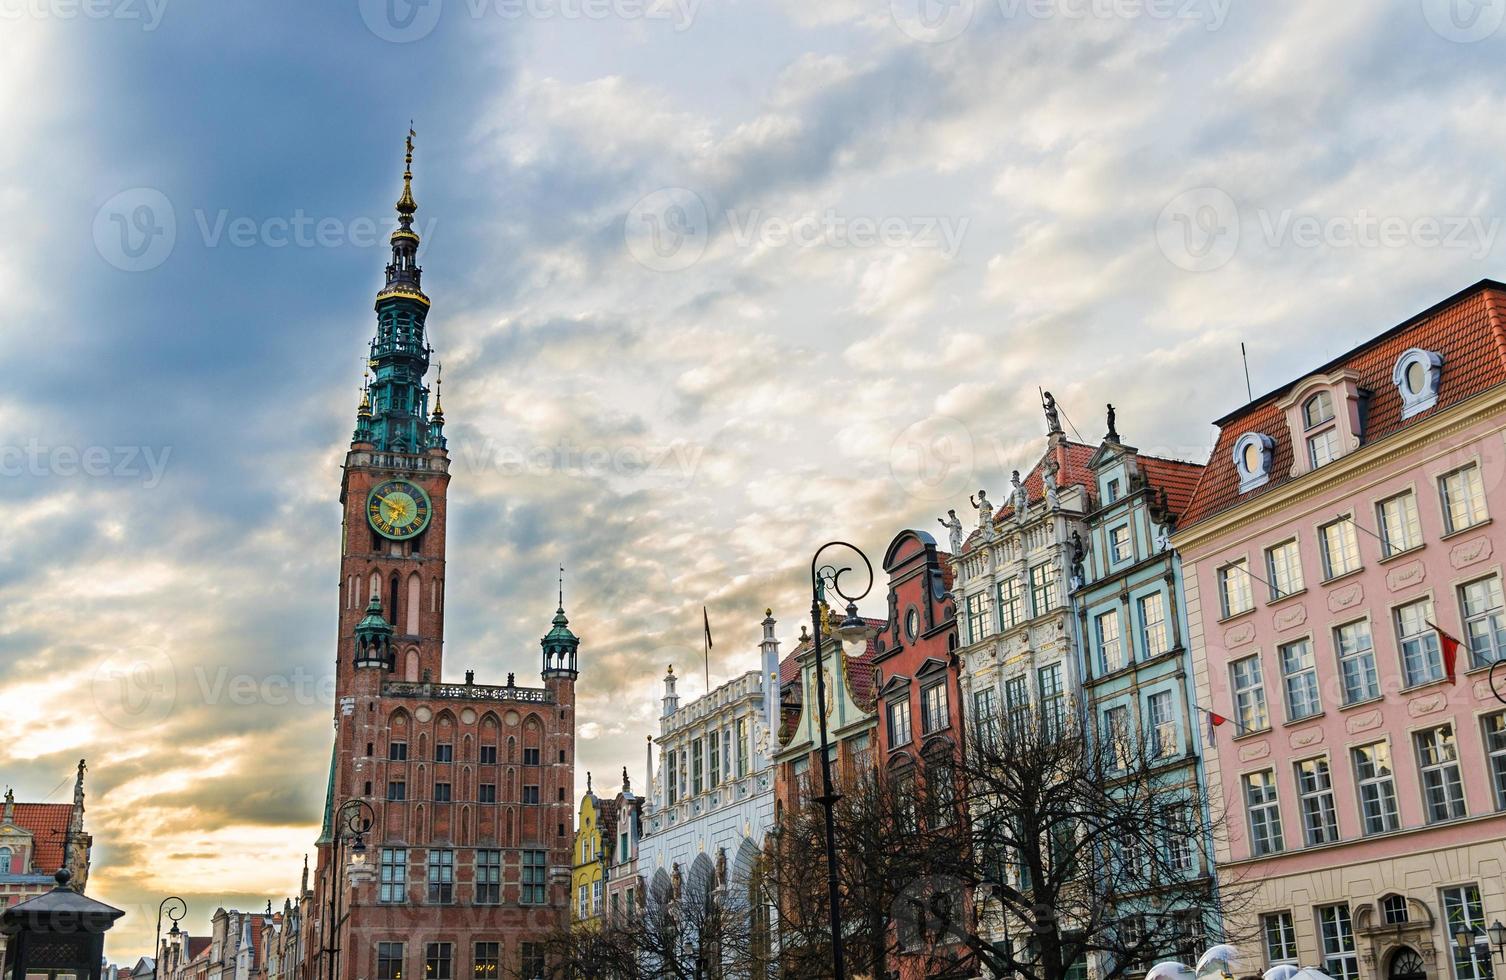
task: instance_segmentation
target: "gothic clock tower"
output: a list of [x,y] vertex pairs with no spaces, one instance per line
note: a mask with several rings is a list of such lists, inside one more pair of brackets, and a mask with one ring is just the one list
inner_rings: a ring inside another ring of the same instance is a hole
[[468,669],[462,682],[443,679],[448,455],[436,377],[432,411],[426,377],[433,353],[425,332],[430,303],[421,286],[412,178],[413,134],[410,130],[390,262],[376,300],[377,326],[367,357],[367,377],[341,481],[342,522],[334,738],[302,976],[322,980],[386,980],[537,975],[547,934],[568,923],[578,639],[569,626],[562,599],[541,640],[539,686],[477,684]]

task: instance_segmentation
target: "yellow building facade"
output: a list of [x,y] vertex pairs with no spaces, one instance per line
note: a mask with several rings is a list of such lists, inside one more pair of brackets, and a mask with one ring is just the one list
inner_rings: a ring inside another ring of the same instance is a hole
[[600,921],[607,876],[608,846],[614,839],[616,801],[603,801],[593,793],[588,773],[588,788],[581,801],[572,854],[572,922],[578,925],[594,925]]

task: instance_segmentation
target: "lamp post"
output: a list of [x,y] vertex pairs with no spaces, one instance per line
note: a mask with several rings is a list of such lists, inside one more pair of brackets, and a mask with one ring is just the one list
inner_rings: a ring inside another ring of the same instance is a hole
[[[856,601],[863,598],[871,591],[874,581],[872,565],[862,550],[847,542],[834,541],[821,546],[813,557],[811,566],[813,641],[814,646],[823,794],[818,799],[825,811],[825,844],[828,869],[828,884],[834,977],[838,980],[845,980],[845,971],[835,836],[834,805],[841,798],[833,786],[829,753],[828,725],[823,660],[823,635],[822,606],[828,590],[846,601],[846,618],[833,632],[841,643],[867,642],[873,631],[857,614]],[[867,570],[867,584],[862,592],[850,596],[840,587],[840,576],[853,568],[820,563],[822,553],[833,547],[845,548],[857,554]]]
[[327,964],[327,980],[336,980],[338,973],[338,961],[340,950],[339,934],[342,923],[340,905],[344,846],[347,839],[351,841],[351,862],[354,870],[365,864],[366,848],[365,835],[375,823],[375,813],[370,804],[360,799],[349,799],[337,811],[333,822],[332,859],[330,867],[330,890],[327,934],[328,940],[322,951],[325,955]]
[[[1506,926],[1497,919],[1492,925],[1482,931],[1490,944],[1495,947],[1494,952],[1495,958],[1499,958],[1502,962],[1506,962]],[[1466,952],[1474,949],[1480,936],[1474,927],[1460,925],[1453,934],[1456,945],[1460,952]]]
[[186,914],[187,908],[184,900],[176,896],[169,896],[160,903],[156,923],[154,946],[154,955],[152,976],[153,980],[157,980],[162,953],[161,940],[161,920],[165,912],[171,904],[172,910],[166,912],[172,923],[169,934],[170,938],[176,939],[182,934],[178,923]]

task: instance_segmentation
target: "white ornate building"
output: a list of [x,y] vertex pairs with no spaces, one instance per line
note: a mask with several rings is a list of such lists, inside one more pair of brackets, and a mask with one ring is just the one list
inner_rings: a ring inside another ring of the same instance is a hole
[[775,621],[770,610],[761,624],[760,667],[725,683],[700,698],[681,707],[672,666],[666,676],[660,734],[657,738],[658,763],[643,813],[643,835],[639,844],[637,868],[652,896],[667,894],[678,868],[682,876],[690,876],[692,869],[711,875],[724,861],[732,883],[744,882],[774,822],[774,780],[770,747],[778,712],[779,642],[774,635]]

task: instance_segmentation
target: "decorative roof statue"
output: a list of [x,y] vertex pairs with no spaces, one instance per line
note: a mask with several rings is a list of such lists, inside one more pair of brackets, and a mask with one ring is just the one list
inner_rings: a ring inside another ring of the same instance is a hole
[[954,509],[948,509],[946,518],[937,518],[939,524],[947,528],[951,553],[955,556],[961,554],[963,539],[963,526]]
[[1048,461],[1044,468],[1043,479],[1045,500],[1049,510],[1054,512],[1059,509],[1060,504],[1056,474],[1058,470],[1058,466],[1054,459]]
[[1070,574],[1074,590],[1085,583],[1085,573],[1084,569],[1085,551],[1084,543],[1079,531],[1074,529],[1070,538],[1071,548],[1070,558],[1071,566]]
[[1014,470],[1011,477],[1012,483],[1011,499],[1016,520],[1020,522],[1024,522],[1028,506],[1028,492],[1023,482],[1019,470]]
[[979,527],[987,531],[991,526],[993,510],[992,504],[988,501],[985,490],[980,488],[975,497],[970,495],[969,500],[971,505],[978,511],[979,521]]
[[1058,410],[1054,396],[1047,390],[1042,396],[1043,407],[1048,427],[1048,435],[1062,432]]
[[1110,402],[1107,406],[1107,439],[1116,443],[1121,440],[1116,428],[1116,409]]

